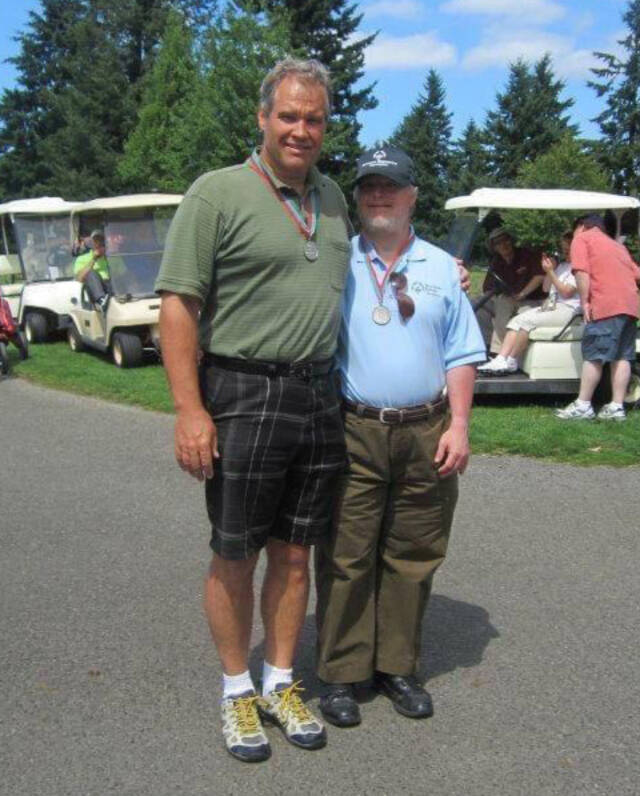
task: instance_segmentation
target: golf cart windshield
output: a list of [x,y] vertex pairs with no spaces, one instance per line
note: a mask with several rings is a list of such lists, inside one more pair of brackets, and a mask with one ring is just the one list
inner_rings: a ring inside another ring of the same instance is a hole
[[116,296],[142,297],[155,295],[154,286],[161,260],[166,236],[171,220],[176,210],[176,206],[163,206],[120,210],[105,213],[103,221],[112,292]]
[[24,281],[17,245],[15,238],[11,221],[8,216],[2,215],[0,218],[0,285],[7,285],[19,283]]
[[13,220],[23,270],[28,281],[55,281],[73,278],[73,260],[70,243],[70,223],[68,214],[61,215],[43,215],[15,216]]

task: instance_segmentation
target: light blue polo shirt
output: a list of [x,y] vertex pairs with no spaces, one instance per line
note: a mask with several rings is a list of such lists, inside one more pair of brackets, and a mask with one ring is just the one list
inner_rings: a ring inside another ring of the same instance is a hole
[[441,249],[417,237],[393,270],[405,273],[408,283],[406,292],[415,302],[415,314],[405,322],[401,318],[391,284],[386,282],[383,303],[391,312],[391,322],[381,327],[372,320],[372,312],[379,302],[365,255],[364,245],[381,280],[386,268],[371,244],[357,235],[351,242],[351,261],[343,302],[343,319],[338,348],[338,363],[341,373],[343,394],[346,399],[376,407],[406,407],[436,400],[444,389],[446,371],[459,366],[486,361],[485,344],[469,300],[461,289],[458,270],[452,257]]

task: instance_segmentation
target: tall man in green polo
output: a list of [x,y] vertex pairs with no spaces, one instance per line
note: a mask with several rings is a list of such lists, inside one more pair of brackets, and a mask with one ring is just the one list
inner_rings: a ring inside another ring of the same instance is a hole
[[[228,751],[242,761],[264,760],[271,752],[256,709],[276,720],[290,742],[310,750],[326,743],[325,729],[305,706],[292,679],[293,654],[306,612],[309,586],[308,550],[328,529],[334,488],[346,457],[336,384],[330,371],[341,319],[340,305],[349,259],[347,207],[339,188],[316,169],[330,108],[328,71],[318,62],[286,59],[269,72],[262,85],[258,118],[264,145],[241,165],[204,174],[190,187],[172,223],[156,288],[162,292],[161,335],[164,360],[176,408],[175,453],[180,468],[205,483],[207,507],[211,523],[213,556],[205,586],[205,610],[223,668],[223,731]],[[253,574],[262,547],[268,556],[261,598],[265,643],[262,697],[258,698],[247,667],[253,612]],[[205,352],[200,375],[196,364],[199,347]]]

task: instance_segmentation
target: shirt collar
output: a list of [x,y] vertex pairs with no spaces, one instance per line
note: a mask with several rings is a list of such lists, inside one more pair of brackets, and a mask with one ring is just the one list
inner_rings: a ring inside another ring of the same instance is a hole
[[[262,167],[271,179],[275,187],[280,191],[284,190],[290,192],[295,191],[287,183],[279,179],[261,156],[260,151],[256,148],[254,152]],[[316,166],[312,166],[307,175],[305,181],[305,195],[312,189],[320,187],[321,175]]]
[[[423,261],[427,260],[426,252],[424,251],[420,240],[416,235],[412,224],[409,231],[414,236],[410,247],[407,249],[394,269],[394,271],[400,271],[407,267],[410,262]],[[367,254],[370,258],[370,260],[381,268],[386,268],[386,264],[379,256],[373,243],[366,238],[362,233],[358,237],[358,242],[357,251],[355,259],[359,262],[365,262]]]

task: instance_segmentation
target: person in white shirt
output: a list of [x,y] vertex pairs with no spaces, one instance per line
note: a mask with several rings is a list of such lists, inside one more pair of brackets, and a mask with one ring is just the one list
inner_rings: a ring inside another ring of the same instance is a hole
[[478,368],[478,372],[486,374],[511,373],[518,371],[519,363],[529,343],[529,335],[535,329],[541,327],[563,327],[576,314],[580,311],[580,300],[575,279],[568,258],[572,237],[572,232],[566,232],[561,239],[561,246],[564,260],[557,264],[556,258],[545,254],[542,259],[542,267],[545,272],[543,290],[550,295],[540,307],[524,308],[508,322],[506,334],[499,353],[496,357]]

